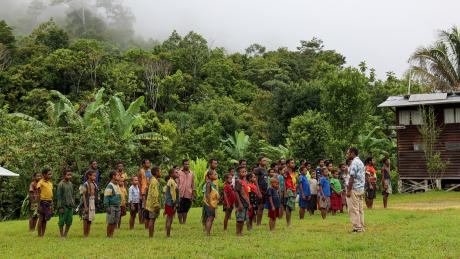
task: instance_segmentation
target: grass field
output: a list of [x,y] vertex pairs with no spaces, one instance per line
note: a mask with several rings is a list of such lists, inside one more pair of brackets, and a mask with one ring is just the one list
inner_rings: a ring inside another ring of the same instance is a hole
[[147,239],[148,232],[139,224],[132,232],[128,229],[126,216],[121,230],[116,231],[113,239],[105,239],[105,214],[98,215],[89,238],[82,238],[82,226],[78,217],[74,217],[74,224],[66,240],[58,237],[57,217],[54,217],[48,224],[47,233],[43,239],[36,238],[36,233],[28,232],[27,221],[18,221],[0,222],[0,258],[125,258],[129,257],[138,258],[178,257],[247,258],[316,258],[320,257],[335,258],[350,258],[354,257],[367,258],[391,258],[395,257],[412,258],[460,258],[460,193],[425,193],[421,194],[395,195],[390,197],[390,208],[385,210],[381,206],[381,196],[376,199],[376,209],[365,211],[366,233],[351,234],[348,215],[331,216],[323,221],[318,214],[300,221],[296,210],[292,226],[287,228],[284,219],[278,221],[276,230],[272,233],[268,232],[267,217],[263,218],[263,225],[250,232],[245,231],[244,236],[239,238],[235,236],[233,219],[229,224],[229,232],[224,232],[222,226],[223,214],[219,213],[214,225],[212,237],[205,237],[200,222],[201,208],[192,209],[187,225],[179,225],[175,220],[172,231],[172,238],[166,239],[164,229],[164,217],[157,221],[154,239]]

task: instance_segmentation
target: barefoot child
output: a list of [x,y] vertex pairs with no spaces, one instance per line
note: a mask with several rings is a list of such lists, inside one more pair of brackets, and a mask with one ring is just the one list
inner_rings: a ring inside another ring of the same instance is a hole
[[299,213],[299,217],[300,219],[304,219],[305,214],[305,210],[308,208],[311,197],[310,186],[307,175],[306,176],[307,170],[308,169],[304,166],[303,165],[300,169],[300,173],[301,173],[299,180],[299,195],[300,193],[299,201],[299,208],[300,206]]
[[41,172],[43,177],[37,184],[37,188],[39,191],[39,200],[40,198],[39,207],[38,235],[39,237],[43,237],[46,229],[46,225],[47,221],[51,218],[53,210],[53,185],[51,179],[52,174],[50,169],[45,169]]
[[[120,217],[118,221],[118,229],[120,229],[122,217],[126,215],[126,204],[127,194],[128,196],[125,186],[124,177],[122,177],[123,174],[118,171],[120,175],[120,180],[119,185],[121,196],[121,202],[120,213]],[[125,172],[124,174],[126,174]]]
[[270,179],[270,186],[267,192],[269,204],[270,208],[269,209],[268,216],[270,220],[269,221],[269,225],[270,231],[274,231],[276,223],[276,218],[280,216],[279,215],[281,204],[279,193],[278,188],[279,190],[279,183],[278,178],[274,177]]
[[[73,185],[71,181],[72,176],[72,172],[69,168],[64,171],[64,177],[58,185],[56,194],[57,198],[57,207],[59,215],[59,220],[58,224],[60,232],[60,237],[67,237],[68,232],[72,224],[73,214],[73,209],[75,205],[75,199],[73,191]],[[65,224],[65,230],[63,229]]]
[[314,215],[314,213],[317,209],[317,199],[318,187],[318,183],[316,179],[316,173],[312,173],[309,182],[310,186],[311,198],[309,202],[308,209],[310,215]]
[[148,216],[144,220],[148,221],[148,226],[149,238],[152,238],[154,233],[154,225],[156,220],[160,214],[161,200],[162,195],[161,192],[161,188],[159,180],[161,176],[159,167],[154,167],[152,171],[152,177],[151,177],[147,193],[146,201],[145,206],[145,210],[146,212],[144,216]]
[[132,178],[131,176],[131,185],[128,191],[129,192],[128,201],[130,209],[130,220],[129,224],[131,229],[135,228],[134,227],[135,220],[137,212],[138,213],[140,213],[140,195],[138,178],[137,176],[133,176]]
[[178,177],[178,172],[179,171],[174,168],[172,168],[169,172],[169,178],[167,182],[165,193],[165,214],[167,215],[166,224],[166,233],[167,237],[170,237],[171,226],[173,221],[174,216],[176,212],[176,208],[178,207],[178,195],[179,191],[178,186],[176,182],[176,180]]
[[286,222],[289,227],[291,224],[291,214],[294,209],[295,209],[296,189],[294,172],[295,166],[295,162],[293,159],[289,159],[286,163],[286,168],[284,177],[285,179],[285,197],[284,204],[286,215]]
[[116,227],[120,217],[121,197],[121,192],[118,183],[120,179],[120,174],[116,171],[111,171],[109,175],[111,180],[107,186],[104,192],[104,205],[107,211],[106,219],[107,223],[107,237],[112,238]]
[[233,175],[229,174],[225,174],[224,177],[224,194],[223,209],[225,214],[224,221],[224,231],[227,231],[228,221],[230,219],[234,204],[235,204],[235,195],[233,187],[232,188]]
[[96,204],[98,200],[98,188],[96,184],[96,180],[97,176],[96,171],[92,170],[88,170],[85,175],[87,180],[81,187],[82,198],[83,212],[82,216],[83,222],[83,231],[84,237],[88,237],[89,233],[90,233],[91,225],[95,218],[96,208]]
[[215,169],[207,170],[207,176],[206,174],[207,180],[204,186],[204,194],[203,207],[202,222],[204,225],[207,236],[210,236],[213,222],[216,215],[216,211],[218,204],[219,199],[219,195],[217,187],[215,183],[218,178],[217,173]]
[[257,186],[257,176],[251,173],[246,176],[246,178],[247,184],[249,188],[249,195],[250,207],[248,213],[247,229],[250,230],[252,229],[252,226],[256,218],[258,210],[258,204],[260,195],[257,194],[259,194],[259,190]]
[[339,174],[337,170],[333,168],[332,172],[333,178],[330,180],[332,192],[330,200],[331,200],[331,207],[332,215],[335,215],[337,211],[338,211],[342,210],[342,199],[341,195],[342,193],[342,189],[341,184],[339,178]]
[[236,233],[238,236],[242,236],[242,232],[244,224],[244,222],[248,220],[248,211],[250,207],[249,194],[249,188],[245,180],[246,178],[246,168],[241,166],[237,169],[239,177],[235,182],[235,191],[236,201],[235,205],[237,209],[236,214]]
[[326,167],[325,167],[321,169],[322,173],[322,175],[320,179],[318,193],[319,202],[321,213],[322,218],[325,219],[328,211],[330,208],[330,198],[331,194],[330,183],[328,179],[328,176],[329,172]]
[[33,174],[33,179],[29,187],[29,230],[31,231],[35,231],[35,226],[36,228],[37,221],[39,214],[38,210],[39,206],[40,196],[39,190],[37,187],[38,182],[40,181],[42,177],[41,173],[37,172]]
[[382,161],[383,165],[384,164],[382,168],[381,167],[382,176],[382,180],[381,178],[383,190],[382,194],[383,196],[383,202],[384,208],[387,208],[388,202],[388,197],[392,192],[391,178],[390,171],[390,159],[385,157]]

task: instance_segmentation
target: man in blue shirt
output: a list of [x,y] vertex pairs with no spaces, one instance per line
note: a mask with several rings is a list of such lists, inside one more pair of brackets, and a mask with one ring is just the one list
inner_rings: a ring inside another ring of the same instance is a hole
[[364,219],[363,202],[365,179],[365,171],[363,162],[359,159],[358,154],[359,152],[357,148],[352,147],[347,150],[347,156],[351,163],[349,169],[350,179],[347,188],[347,201],[349,209],[349,214],[351,222],[353,226],[352,231],[355,232],[364,232]]

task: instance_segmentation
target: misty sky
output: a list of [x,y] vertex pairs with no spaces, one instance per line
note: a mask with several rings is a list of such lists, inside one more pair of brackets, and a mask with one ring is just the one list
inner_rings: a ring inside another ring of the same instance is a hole
[[272,50],[282,46],[292,49],[299,45],[299,40],[308,40],[315,36],[322,39],[327,49],[334,49],[346,56],[348,64],[356,65],[363,60],[367,61],[368,66],[376,68],[379,77],[383,77],[387,71],[393,71],[400,77],[408,67],[407,59],[416,48],[433,42],[439,29],[447,29],[454,25],[460,25],[460,1],[434,0],[316,0],[194,0],[124,0],[125,5],[130,6],[136,17],[136,30],[143,36],[163,41],[176,28],[181,35],[192,30],[204,35],[213,47],[224,46],[229,52],[242,51],[252,43],[259,43]]

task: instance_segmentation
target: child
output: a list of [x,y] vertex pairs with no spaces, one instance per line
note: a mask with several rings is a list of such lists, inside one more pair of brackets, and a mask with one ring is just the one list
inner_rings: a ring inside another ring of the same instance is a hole
[[148,226],[149,238],[152,238],[154,233],[154,225],[156,220],[160,214],[161,200],[162,195],[161,194],[161,188],[159,180],[161,176],[160,172],[160,168],[156,166],[153,168],[147,193],[145,208],[146,214],[145,212],[144,216],[148,216],[143,219],[148,222]]
[[130,229],[133,229],[136,216],[137,213],[140,213],[140,195],[138,177],[136,176],[132,176],[131,179],[131,185],[128,191],[129,191],[128,201],[130,208],[130,219],[129,226],[130,224]]
[[325,167],[321,169],[322,173],[322,175],[320,179],[319,186],[318,194],[319,202],[322,218],[325,219],[328,211],[330,208],[330,198],[331,194],[330,183],[328,179],[328,173],[329,173],[326,167]]
[[341,184],[339,178],[339,174],[337,170],[333,168],[332,173],[333,177],[330,181],[331,185],[332,193],[330,200],[331,200],[331,205],[332,215],[335,215],[337,211],[341,210],[342,208],[342,197],[341,199],[342,189]]
[[86,172],[86,177],[87,181],[83,184],[81,188],[82,198],[83,212],[82,216],[83,222],[83,231],[84,237],[88,237],[90,231],[91,225],[95,218],[96,208],[96,204],[98,200],[98,187],[96,184],[96,180],[97,176],[96,171],[91,169]]
[[291,224],[291,214],[293,210],[294,212],[295,206],[296,193],[295,176],[294,170],[295,168],[295,162],[293,159],[289,159],[286,163],[286,168],[284,177],[285,179],[285,198],[284,203],[286,215],[286,222],[289,227]]
[[299,180],[299,195],[300,193],[299,202],[299,208],[300,206],[299,213],[299,217],[300,219],[304,219],[305,214],[305,210],[308,208],[311,197],[310,186],[307,175],[306,176],[307,170],[308,169],[304,166],[303,165],[300,169],[300,173],[301,173]]
[[[285,163],[281,163],[280,161],[281,165],[280,163],[278,174],[279,188],[278,190],[281,202],[284,202],[285,196],[286,194],[285,181],[284,177],[285,173]],[[283,217],[284,207],[285,206],[280,206],[279,213],[279,218],[281,219]]]
[[366,204],[368,209],[372,209],[373,205],[373,201],[376,197],[376,190],[377,186],[376,184],[377,180],[376,171],[374,167],[375,163],[375,161],[372,157],[368,157],[365,161],[365,180],[366,200]]
[[126,215],[126,201],[127,193],[124,182],[124,177],[122,177],[122,173],[121,173],[118,171],[120,175],[119,190],[120,188],[121,198],[120,217],[118,223],[118,229],[120,229],[122,217]]
[[106,208],[107,212],[106,218],[107,224],[107,237],[112,238],[116,227],[120,217],[121,197],[121,192],[118,183],[120,180],[120,174],[116,171],[111,171],[109,175],[111,180],[107,186],[104,192],[104,204]]
[[41,173],[37,172],[36,171],[33,175],[33,179],[29,186],[29,231],[35,231],[36,226],[39,213],[38,212],[39,203],[40,199],[39,194],[40,196],[39,190],[37,187],[38,182],[40,181],[42,177]]
[[216,211],[218,204],[219,199],[219,195],[217,187],[215,183],[218,179],[216,170],[208,170],[206,175],[207,179],[206,184],[202,187],[204,187],[204,194],[203,207],[202,222],[204,225],[207,236],[210,236],[213,222],[216,215]]
[[39,191],[39,200],[40,198],[39,207],[38,235],[39,237],[43,237],[45,233],[47,220],[48,222],[52,216],[53,208],[53,185],[51,179],[52,174],[50,169],[47,168],[42,171],[43,178],[37,183],[37,188]]
[[[72,177],[72,172],[69,168],[64,171],[64,177],[58,185],[56,194],[57,198],[57,206],[59,214],[59,220],[58,224],[60,232],[60,236],[64,238],[67,237],[68,232],[72,224],[73,214],[73,208],[75,205],[75,200],[73,190],[73,185],[70,181]],[[65,224],[65,230],[63,229]]]
[[246,168],[240,166],[238,169],[239,180],[238,178],[235,182],[235,191],[236,201],[235,206],[237,206],[236,217],[236,233],[238,236],[242,236],[242,232],[244,224],[244,222],[248,220],[248,211],[251,205],[249,198],[249,188],[245,180],[246,178]]
[[247,185],[249,189],[249,194],[250,208],[248,212],[248,215],[247,228],[249,230],[253,229],[252,228],[253,223],[256,219],[258,209],[258,205],[259,199],[258,197],[259,191],[257,183],[257,176],[251,173],[246,176]]
[[[350,177],[347,164],[340,164],[340,168],[339,179],[341,180],[342,188],[342,207],[341,211],[343,214],[343,207],[345,207],[348,209],[347,203],[346,190],[347,187],[349,182]],[[340,174],[341,172],[341,176]]]
[[166,224],[166,233],[167,237],[171,237],[170,236],[171,227],[178,203],[179,200],[178,197],[179,192],[177,182],[176,184],[176,180],[178,177],[178,172],[179,171],[174,168],[172,168],[169,172],[169,178],[167,182],[165,194],[165,214],[167,215]]
[[383,189],[383,193],[382,191],[383,198],[383,202],[384,208],[387,208],[388,198],[389,194],[393,193],[392,192],[392,188],[390,170],[390,160],[389,158],[385,158],[382,160],[383,166],[381,169],[382,175],[382,180],[381,178]]
[[234,204],[235,204],[235,195],[234,190],[232,186],[233,176],[230,174],[225,174],[224,177],[224,196],[223,209],[225,214],[224,221],[224,231],[227,231],[228,221],[230,219]]
[[314,213],[317,209],[317,199],[318,187],[318,183],[316,177],[316,173],[312,173],[309,182],[310,186],[311,198],[309,202],[308,210],[310,215],[314,215]]
[[281,204],[279,193],[278,188],[279,190],[279,183],[278,179],[275,177],[270,179],[270,186],[267,192],[268,199],[270,206],[268,214],[269,219],[269,226],[271,232],[275,229],[276,222],[276,218],[280,216],[279,215]]

